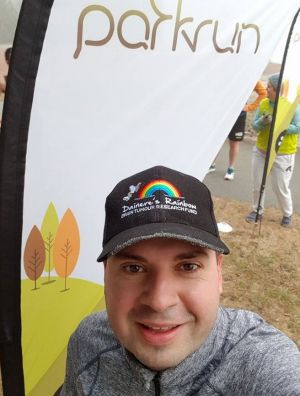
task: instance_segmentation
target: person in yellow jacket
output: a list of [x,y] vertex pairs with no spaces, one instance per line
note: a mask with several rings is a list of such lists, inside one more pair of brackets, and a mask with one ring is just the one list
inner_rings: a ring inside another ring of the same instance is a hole
[[[272,188],[276,196],[283,215],[281,222],[282,226],[287,227],[291,224],[293,209],[292,197],[289,185],[294,170],[295,154],[297,150],[297,145],[298,135],[300,131],[300,108],[298,107],[295,114],[283,138],[276,155],[271,171]],[[274,74],[269,77],[267,89],[267,98],[262,100],[256,113],[252,125],[254,130],[258,132],[256,146],[253,151],[252,160],[253,201],[253,210],[246,216],[246,221],[250,223],[254,223],[256,219],[261,184],[266,155],[267,148],[275,98],[279,80],[279,74]],[[262,218],[265,194],[263,194],[258,215],[259,220]],[[285,98],[279,97],[278,108]]]

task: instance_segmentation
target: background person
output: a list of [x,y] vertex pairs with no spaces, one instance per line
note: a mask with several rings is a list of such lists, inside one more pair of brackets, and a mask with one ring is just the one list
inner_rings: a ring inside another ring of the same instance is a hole
[[[252,312],[219,307],[219,302],[222,291],[222,271],[223,255],[229,253],[229,248],[220,240],[210,193],[206,186],[195,178],[165,167],[157,166],[134,175],[118,183],[106,200],[106,216],[103,240],[103,248],[98,260],[104,262],[105,295],[107,311],[89,315],[78,327],[69,341],[66,374],[61,395],[112,395],[116,396],[149,395],[209,395],[216,394],[242,396],[249,395],[295,395],[300,393],[300,355],[297,347],[290,339]],[[128,200],[128,191],[133,192]]]
[[[237,159],[239,151],[239,146],[240,142],[244,139],[246,123],[247,113],[253,111],[258,108],[260,102],[267,96],[267,92],[263,82],[259,80],[255,85],[254,90],[257,95],[254,101],[245,105],[243,109],[232,128],[228,136],[229,146],[229,161],[227,170],[224,179],[230,181],[234,179],[235,173],[235,166]],[[215,162],[209,167],[209,172],[216,170]]]
[[[5,93],[6,90],[7,76],[6,74],[0,81],[0,92]],[[6,49],[4,55],[5,57],[5,61],[9,67],[10,61],[11,56],[12,48],[10,47]]]
[[[2,99],[4,98],[1,98],[2,94],[5,94],[7,81],[7,75],[6,75],[0,78],[0,96],[1,100],[0,113],[0,127],[1,129],[2,119],[1,120],[2,113]],[[4,54],[7,65],[9,66],[11,56],[12,48],[10,47],[6,49]]]
[[[289,186],[293,174],[295,158],[295,154],[297,151],[297,145],[298,135],[300,131],[300,107],[298,106],[295,114],[286,132],[280,145],[270,173],[271,175],[272,187],[277,199],[283,215],[281,222],[282,226],[287,227],[291,224],[293,211],[292,194]],[[253,150],[252,159],[253,209],[246,217],[246,221],[250,223],[255,222],[265,161],[271,123],[275,99],[279,81],[279,74],[274,74],[269,77],[267,92],[268,97],[262,101],[255,115],[252,126],[258,132],[256,146]],[[263,194],[259,211],[258,217],[259,221],[263,215],[265,194]],[[287,99],[279,97],[278,108],[282,102]]]

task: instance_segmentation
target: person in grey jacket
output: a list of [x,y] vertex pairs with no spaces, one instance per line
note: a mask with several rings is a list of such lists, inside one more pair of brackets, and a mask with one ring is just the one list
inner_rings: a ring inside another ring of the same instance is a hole
[[107,312],[95,313],[83,320],[69,340],[65,381],[60,394],[64,396],[79,395],[129,396],[159,395],[163,396],[222,395],[249,396],[254,395],[295,396],[300,395],[300,355],[297,346],[286,336],[253,312],[220,307],[219,301],[222,290],[222,269],[223,255],[229,253],[229,249],[220,239],[210,193],[205,185],[193,177],[162,166],[156,166],[134,175],[118,183],[106,199],[106,215],[102,251],[97,261],[104,262],[104,277]]

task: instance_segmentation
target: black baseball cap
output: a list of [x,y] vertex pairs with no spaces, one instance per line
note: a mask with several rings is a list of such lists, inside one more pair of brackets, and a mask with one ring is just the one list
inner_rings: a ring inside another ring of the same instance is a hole
[[106,215],[103,238],[103,249],[97,260],[101,262],[109,256],[117,253],[126,247],[147,239],[160,237],[183,240],[197,245],[211,249],[223,254],[228,254],[230,249],[221,241],[214,214],[213,205],[210,192],[204,184],[194,177],[163,166],[155,166],[125,179],[118,183],[113,190],[107,197],[105,206]]

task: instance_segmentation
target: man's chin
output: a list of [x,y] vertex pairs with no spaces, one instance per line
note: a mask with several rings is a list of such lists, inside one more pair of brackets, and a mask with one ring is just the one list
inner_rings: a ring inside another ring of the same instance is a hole
[[190,354],[188,353],[174,351],[173,348],[164,346],[166,347],[139,348],[132,352],[135,357],[139,361],[145,366],[150,369],[154,371],[160,371],[177,366],[179,364]]

